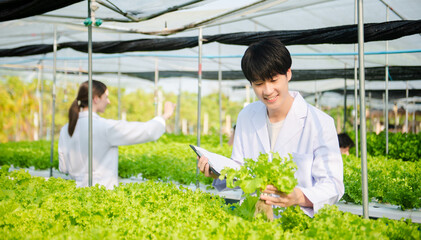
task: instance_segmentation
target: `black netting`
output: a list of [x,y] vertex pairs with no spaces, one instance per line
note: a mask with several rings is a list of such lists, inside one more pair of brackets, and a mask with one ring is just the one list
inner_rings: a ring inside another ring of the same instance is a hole
[[23,18],[41,14],[58,9],[71,5],[78,2],[83,1],[81,0],[22,0],[4,0],[0,2],[0,22]]
[[[317,29],[303,30],[279,31],[255,32],[245,32],[226,34],[221,34],[209,36],[204,36],[204,44],[212,42],[217,42],[225,44],[243,45],[247,45],[265,38],[278,38],[287,45],[322,44],[344,44],[357,43],[357,36],[358,32],[357,25],[347,25]],[[118,41],[92,42],[93,53],[119,53],[141,51],[162,51],[175,50],[194,47],[198,45],[198,36],[193,37],[164,38],[148,39],[142,39],[126,41]],[[421,20],[407,20],[403,21],[399,21],[365,24],[364,27],[365,42],[390,40],[399,38],[405,36],[421,33]],[[24,56],[31,55],[48,53],[53,51],[53,45],[37,45],[31,45],[10,49],[0,49],[0,57]],[[65,42],[58,44],[58,49],[69,48],[83,52],[88,52],[88,42]]]
[[[350,69],[343,69],[305,70],[293,69],[293,81],[319,80],[336,78],[347,79],[354,79],[354,69],[348,68]],[[421,66],[389,66],[389,81],[398,80],[421,80]],[[371,67],[369,68],[365,68],[365,79],[369,81],[372,80],[377,80],[381,81],[385,79],[385,67]],[[159,71],[159,78],[182,77],[198,78],[198,74],[197,71]],[[222,80],[241,80],[246,79],[241,71],[222,71]],[[149,80],[154,81],[155,72],[123,72],[122,74]],[[218,71],[202,71],[202,79],[213,80],[218,80]]]

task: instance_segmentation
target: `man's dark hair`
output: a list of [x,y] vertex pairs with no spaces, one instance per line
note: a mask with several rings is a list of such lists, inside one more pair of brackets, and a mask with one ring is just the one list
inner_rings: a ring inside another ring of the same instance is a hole
[[355,145],[353,141],[349,136],[348,134],[344,133],[340,133],[339,135],[338,133],[339,146],[342,148],[350,147],[350,148],[354,146]]
[[241,64],[242,70],[245,76],[250,83],[257,81],[271,79],[275,75],[280,74],[285,75],[290,67],[291,67],[292,61],[290,53],[283,43],[280,40],[272,38],[273,39],[267,39],[251,44],[246,51],[242,59]]

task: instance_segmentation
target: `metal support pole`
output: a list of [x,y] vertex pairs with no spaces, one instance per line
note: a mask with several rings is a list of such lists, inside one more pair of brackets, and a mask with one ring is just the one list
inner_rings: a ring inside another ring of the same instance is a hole
[[181,77],[179,80],[179,89],[177,99],[176,113],[175,120],[175,134],[179,134],[180,133],[179,126],[180,122],[180,118],[181,100]]
[[121,120],[121,60],[119,56],[118,61],[118,119]]
[[222,134],[223,133],[222,128],[223,123],[222,114],[222,74],[220,62],[221,61],[219,58],[219,69],[218,73],[219,93],[219,133],[220,141],[220,145],[221,147],[223,143],[223,139]]
[[54,154],[54,138],[55,118],[55,111],[56,91],[56,73],[57,53],[57,27],[58,26],[54,25],[54,31],[53,56],[53,76],[52,97],[52,115],[51,136],[51,141],[50,162],[50,177],[54,176],[53,175],[52,170]]
[[318,97],[317,85],[317,81],[314,81],[314,86],[315,100],[315,107],[318,108],[319,108],[318,101],[319,100]]
[[[39,102],[39,140],[42,140],[43,138],[43,79],[42,81],[43,75],[43,61],[41,60],[38,66],[39,70],[38,75],[38,80],[40,85]],[[38,91],[38,86],[37,89]]]
[[[344,116],[343,129],[343,133],[346,133],[346,129],[347,113],[347,79],[345,75],[344,82]],[[345,65],[345,72],[346,70],[346,63]]]
[[[223,143],[222,134],[222,112],[222,77],[221,62],[221,58],[219,58],[218,61],[218,75],[219,93],[219,127],[220,143],[221,148]],[[218,53],[220,57],[221,55],[221,45],[222,44],[218,43]],[[221,26],[219,26],[219,34],[221,31]]]
[[155,67],[154,84],[154,98],[155,112],[155,116],[159,115],[158,114],[158,80],[159,76],[158,67],[158,60],[156,57],[155,62]]
[[[40,78],[39,77],[40,85],[40,99],[39,120],[40,122],[39,127],[40,125],[39,134],[39,139],[41,140],[43,139],[44,129],[44,117],[43,119],[44,113],[43,109],[44,95],[44,83],[43,79],[44,67],[44,63],[42,59],[41,58],[39,65],[40,63],[40,70],[39,74]],[[41,34],[42,43],[44,43],[44,34]],[[42,55],[45,56],[45,55],[46,54]]]
[[[355,142],[356,156],[359,157],[359,137],[358,130],[359,132],[358,125],[358,89],[357,84],[358,76],[357,61],[357,57],[358,56],[354,55],[354,126],[355,138]],[[355,24],[357,24],[358,23],[357,18],[358,20],[357,9],[357,0],[355,0],[355,4],[354,9],[355,7],[354,16]],[[357,44],[354,44],[354,52],[356,52],[357,48]]]
[[67,73],[68,75],[67,61],[64,61],[65,68],[64,71],[64,87],[65,85],[64,95],[63,102],[67,102],[68,100],[67,91],[68,83],[67,79],[68,81],[68,77]]
[[[385,57],[385,109],[386,113],[385,118],[385,124],[386,144],[386,156],[388,155],[388,151],[389,133],[389,117],[388,119],[389,113],[389,88],[389,73],[388,58],[388,54],[386,54]],[[386,11],[386,21],[388,21],[389,17],[389,9],[387,6]],[[388,41],[386,41],[386,53],[388,50]]]
[[400,121],[400,118],[398,114],[398,108],[397,103],[395,100],[393,108],[395,121],[393,122],[395,122],[394,125],[394,133],[397,133],[397,129]]
[[366,125],[365,92],[365,77],[364,54],[364,33],[363,10],[363,0],[358,0],[358,44],[359,48],[358,52],[359,66],[360,88],[360,104],[361,102],[360,111],[361,137],[361,161],[362,183],[362,189],[363,215],[365,219],[369,219],[368,204],[368,191],[367,168],[366,129]]
[[416,114],[416,108],[415,97],[413,100],[413,114],[412,129],[412,133],[414,134],[416,133],[415,129],[416,131],[415,127],[416,121],[415,115],[416,117],[415,112]]
[[[88,185],[90,188],[93,184],[93,180],[92,182],[93,176],[93,139],[92,118],[93,114],[92,113],[92,96],[93,98],[92,91],[92,25],[88,25],[88,80],[89,84],[88,99],[89,114],[88,117],[88,138],[89,142],[88,153]],[[88,0],[88,17],[91,18],[91,0]]]
[[368,116],[369,120],[368,124],[369,123],[367,127],[368,131],[368,132],[372,132],[373,127],[372,118],[372,111],[371,113],[372,105],[372,94],[370,91],[368,94],[368,104],[366,104],[366,112],[368,109]]
[[[197,125],[197,146],[200,146],[200,134],[201,130],[200,126],[201,122],[201,94],[202,74],[202,40],[203,42],[202,35],[202,28],[199,28],[198,45],[199,50],[198,65],[198,96]],[[198,178],[199,174],[199,169],[200,168],[196,167],[196,188],[199,188],[199,182]],[[197,166],[198,164],[198,159],[196,165]]]
[[388,88],[389,84],[389,76],[388,78],[389,72],[389,68],[386,64],[385,73],[386,77],[384,78],[386,79],[385,84],[386,85],[385,92],[385,109],[386,113],[385,118],[386,144],[386,157],[388,153],[389,131],[389,92]]
[[[387,105],[385,99],[385,93],[382,93],[382,101],[384,106],[383,107],[384,110],[383,115],[386,120],[387,114]],[[386,131],[387,131],[386,127],[385,130]],[[387,148],[387,145],[386,146]]]
[[408,79],[406,82],[406,94],[405,115],[405,125],[406,133],[409,133],[409,129],[407,128],[409,128],[408,119],[408,113],[409,99],[408,101],[409,96],[409,92]]

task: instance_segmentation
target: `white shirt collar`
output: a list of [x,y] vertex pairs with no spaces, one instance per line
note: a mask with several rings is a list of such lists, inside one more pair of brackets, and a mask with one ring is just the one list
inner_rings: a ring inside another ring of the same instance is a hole
[[[79,112],[79,118],[83,118],[87,117],[85,118],[89,117],[89,111],[81,111],[83,112]],[[96,112],[92,112],[92,117],[99,117],[99,116]]]

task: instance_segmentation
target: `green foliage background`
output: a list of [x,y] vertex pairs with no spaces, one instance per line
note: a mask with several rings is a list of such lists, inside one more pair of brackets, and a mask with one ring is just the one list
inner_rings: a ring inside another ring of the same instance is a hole
[[[42,86],[44,92],[43,101],[44,132],[43,136],[47,135],[47,127],[51,122],[51,95],[46,93],[51,92],[51,82],[43,80],[43,85],[36,79],[28,84],[16,77],[4,76],[0,80],[0,143],[11,142],[7,144],[0,144],[1,153],[0,160],[0,165],[11,164],[18,167],[32,167],[43,169],[50,167],[50,143],[46,141],[25,142],[21,140],[33,140],[34,125],[34,113],[39,111],[40,90]],[[421,183],[419,161],[421,157],[421,141],[420,134],[413,134],[389,133],[389,154],[385,155],[385,133],[378,134],[370,133],[367,137],[367,149],[369,156],[369,165],[370,197],[378,201],[399,205],[402,209],[421,208],[421,203],[419,187]],[[196,144],[196,135],[181,135],[165,134],[159,141],[133,146],[120,147],[119,176],[125,178],[141,174],[144,178],[157,180],[172,181],[188,184],[196,181],[195,170],[197,162],[187,144]],[[123,88],[122,105],[129,121],[147,121],[154,116],[153,94],[140,90],[126,94]],[[231,156],[231,148],[227,145],[219,146],[219,138],[216,134],[219,128],[218,94],[214,93],[203,98],[202,105],[202,114],[208,111],[210,123],[211,135],[202,137],[203,146],[214,152],[227,156]],[[361,196],[360,160],[353,156],[344,158],[344,171],[346,190],[343,200],[359,203]],[[75,83],[68,82],[60,84],[57,88],[56,110],[55,121],[55,132],[58,133],[60,129],[67,121],[67,111],[76,93],[78,87]],[[189,93],[183,93],[181,99],[181,118],[186,118],[192,125],[196,125],[197,95]],[[103,117],[116,119],[118,110],[117,101],[117,88],[109,87],[111,104],[108,108]],[[223,96],[224,115],[230,114],[234,121],[242,106],[238,103],[230,102],[226,96]],[[165,99],[176,102],[178,97],[174,94],[164,94]],[[209,184],[211,180],[200,175],[199,181]],[[174,116],[168,123],[169,130],[174,129]],[[54,168],[58,168],[57,154],[55,150]],[[329,110],[335,115],[339,115],[340,108]],[[350,151],[355,154],[355,147]],[[224,144],[228,138],[224,136]],[[354,134],[348,133],[353,138]]]
[[[37,129],[34,122],[34,114],[40,112],[40,104],[42,98],[42,108],[43,128],[40,139],[45,139],[50,133],[52,110],[52,82],[48,81],[35,79],[30,82],[24,82],[19,77],[13,76],[0,76],[0,142],[30,140],[34,140],[34,132]],[[138,90],[127,93],[126,89],[121,89],[121,111],[126,113],[126,120],[131,121],[147,121],[151,119],[155,116],[155,109],[153,93],[149,93],[142,90]],[[65,125],[68,121],[68,110],[72,102],[76,96],[79,85],[73,82],[67,81],[56,85],[55,136],[58,136],[61,127]],[[219,105],[218,94],[214,93],[207,96],[202,97],[201,118],[203,124],[204,116],[206,112],[209,118],[209,134],[219,133]],[[181,120],[186,119],[191,129],[195,130],[197,123],[197,94],[182,92],[180,100],[181,101],[179,129],[181,130]],[[230,114],[232,123],[235,123],[238,114],[242,107],[241,103],[229,101],[228,96],[222,95],[222,107],[223,119]],[[106,110],[101,116],[105,118],[114,119],[118,119],[118,88],[109,86],[109,96],[111,103]],[[177,102],[177,95],[172,93],[163,93],[165,101]],[[173,132],[175,128],[175,113],[167,123],[169,132]]]
[[[416,162],[421,160],[421,134],[405,133],[389,133],[388,140],[388,154],[386,154],[386,132],[382,132],[379,134],[371,133],[367,133],[366,137],[367,141],[367,154],[374,156],[384,156],[388,157],[392,159],[399,159],[405,161],[409,161]],[[355,143],[355,134],[350,132],[348,134]],[[355,155],[356,151],[355,146],[349,150],[351,154]],[[361,155],[361,149],[358,154]],[[360,137],[359,135],[359,142],[361,142]]]
[[[185,135],[164,134],[158,141],[128,146],[119,147],[119,166],[118,173],[120,177],[127,178],[140,175],[146,179],[165,181],[174,181],[188,185],[196,182],[196,156],[188,145],[196,143],[196,137],[192,135]],[[421,208],[421,166],[418,161],[414,162],[388,158],[381,156],[368,156],[368,173],[369,195],[371,201],[383,203],[388,203],[399,206],[403,209]],[[34,167],[38,169],[46,169],[50,167],[50,141],[32,141],[30,142],[12,142],[0,144],[0,165],[12,165],[16,167]],[[361,159],[353,155],[347,156],[343,155],[345,193],[342,199],[347,202],[361,204]],[[207,135],[201,139],[201,146],[213,152],[229,157],[231,154],[232,148],[226,144],[228,138],[224,138],[224,144],[219,146],[219,135]],[[53,167],[58,169],[57,141],[55,147]],[[206,184],[211,184],[211,179],[199,174],[199,181]]]

